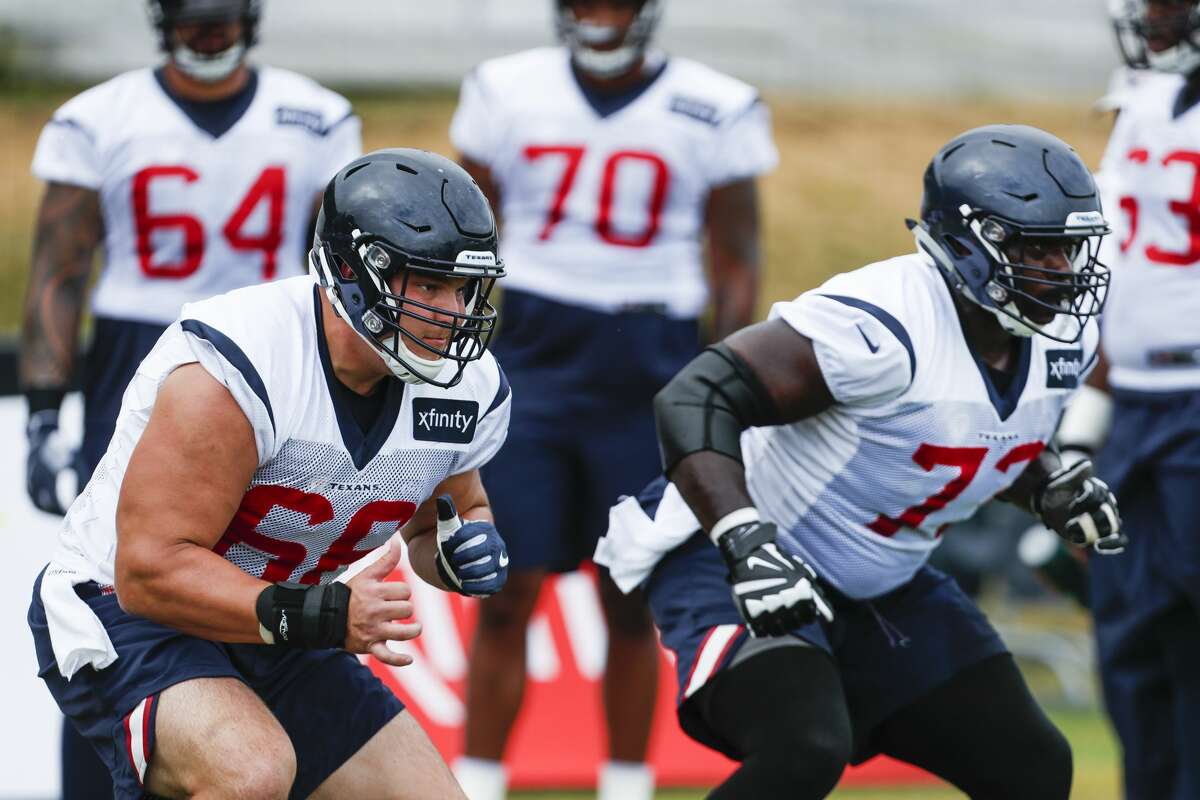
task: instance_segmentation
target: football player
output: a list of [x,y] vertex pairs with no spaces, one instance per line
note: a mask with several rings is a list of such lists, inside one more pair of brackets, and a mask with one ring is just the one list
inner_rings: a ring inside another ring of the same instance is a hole
[[[161,66],[124,73],[79,95],[57,110],[41,134],[33,161],[33,173],[47,183],[38,214],[21,341],[20,376],[28,402],[27,490],[37,508],[60,515],[95,467],[113,433],[121,396],[135,369],[183,303],[258,282],[300,274],[318,194],[335,169],[361,153],[359,121],[344,98],[293,72],[247,64],[246,53],[257,38],[261,0],[150,0],[149,9],[166,59]],[[92,338],[83,366],[84,426],[82,447],[75,454],[58,434],[58,411],[75,369],[76,341],[92,271],[94,251],[103,247],[103,268],[91,294]],[[111,797],[101,765],[69,727],[64,728],[64,796],[69,800]]]
[[[104,758],[118,798],[217,796],[462,798],[450,771],[400,702],[354,654],[369,653],[388,665],[403,666],[412,660],[386,643],[418,636],[407,585],[387,579],[400,557],[399,528],[415,573],[434,586],[472,596],[494,594],[508,575],[504,543],[495,529],[478,471],[505,439],[510,403],[507,380],[486,348],[497,316],[488,299],[494,281],[503,275],[491,209],[471,177],[447,158],[416,150],[382,150],[353,161],[335,175],[323,196],[308,274],[187,304],[139,367],[124,395],[115,435],[88,485],[68,511],[52,562],[37,581],[29,616],[41,672],[58,704]],[[379,559],[347,576],[345,566],[386,545]]]
[[1090,588],[1105,704],[1122,744],[1125,797],[1134,800],[1200,797],[1200,499],[1200,289],[1200,218],[1195,211],[1200,190],[1200,5],[1195,0],[1121,1],[1114,5],[1114,21],[1125,62],[1143,77],[1121,97],[1120,111],[1101,165],[1100,178],[1115,229],[1105,259],[1112,264],[1114,292],[1103,325],[1101,364],[1064,419],[1060,437],[1064,447],[1096,455],[1097,470],[1120,498],[1123,515],[1136,536],[1122,559],[1092,559]]
[[953,580],[925,563],[948,525],[967,518],[996,494],[1029,509],[1070,542],[1112,554],[1124,544],[1114,498],[1084,460],[1067,468],[1047,446],[1066,403],[1094,363],[1108,274],[1097,261],[1098,241],[1108,231],[1092,176],[1069,145],[1034,127],[996,125],[961,133],[936,153],[925,174],[920,221],[910,221],[919,251],[836,276],[793,301],[775,304],[768,321],[744,329],[694,359],[657,395],[656,414],[667,477],[614,508],[612,524],[595,555],[624,590],[643,583],[664,643],[677,655],[680,725],[692,738],[742,763],[711,798],[820,798],[832,791],[845,766],[881,752],[927,769],[978,800],[1016,798],[1067,800],[1073,774],[1069,744],[1036,704],[998,634]]
[[[527,627],[544,575],[574,569],[593,551],[613,501],[640,488],[659,471],[651,406],[653,394],[698,351],[701,338],[720,338],[752,320],[759,267],[756,178],[777,163],[767,110],[752,87],[686,58],[669,57],[649,47],[664,5],[658,0],[558,0],[553,7],[562,46],[541,48],[485,62],[466,77],[450,133],[466,167],[492,199],[504,226],[504,258],[515,265],[504,293],[505,322],[495,349],[518,393],[509,444],[485,470],[498,522],[512,537],[513,577],[501,593],[482,605],[469,668],[465,753],[455,770],[472,800],[499,800],[507,781],[500,760],[523,697]],[[600,595],[608,630],[607,666],[603,682],[609,760],[600,771],[601,798],[639,800],[652,796],[654,779],[644,763],[656,689],[657,644],[641,597],[624,598],[601,573]],[[709,312],[706,334],[701,334],[698,317]]]

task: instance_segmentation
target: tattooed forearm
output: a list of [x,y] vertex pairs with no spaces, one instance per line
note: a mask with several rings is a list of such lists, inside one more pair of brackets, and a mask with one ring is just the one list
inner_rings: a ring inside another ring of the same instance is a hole
[[21,384],[26,389],[57,388],[67,385],[71,376],[82,309],[95,250],[103,235],[103,224],[97,192],[89,189],[51,182],[45,191],[37,218],[29,282],[25,299],[19,368]]

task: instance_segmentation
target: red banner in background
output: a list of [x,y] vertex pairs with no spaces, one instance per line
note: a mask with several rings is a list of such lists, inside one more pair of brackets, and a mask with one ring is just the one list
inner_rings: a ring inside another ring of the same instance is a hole
[[[591,788],[595,783],[598,766],[606,757],[603,714],[599,684],[606,656],[606,635],[593,572],[585,571],[548,578],[528,630],[527,686],[524,703],[506,756],[513,788]],[[467,659],[479,601],[438,591],[412,575],[405,560],[396,576],[408,582],[424,633],[416,640],[398,646],[415,658],[412,665],[395,669],[371,659],[370,668],[406,703],[448,762],[461,753]],[[690,740],[679,730],[674,713],[675,681],[671,654],[663,649],[659,673],[660,688],[649,754],[660,786],[711,786],[718,783],[737,765]],[[922,770],[884,758],[878,758],[847,772],[842,785],[928,783],[935,780]]]

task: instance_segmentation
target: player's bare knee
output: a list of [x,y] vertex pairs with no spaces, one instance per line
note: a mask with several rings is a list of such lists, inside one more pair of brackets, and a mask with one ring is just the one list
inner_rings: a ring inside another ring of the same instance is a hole
[[249,760],[239,765],[236,776],[232,782],[219,793],[213,793],[213,797],[222,797],[259,800],[284,800],[288,797],[295,779],[297,765],[294,751],[289,742],[286,748],[276,749],[269,753],[257,753]]

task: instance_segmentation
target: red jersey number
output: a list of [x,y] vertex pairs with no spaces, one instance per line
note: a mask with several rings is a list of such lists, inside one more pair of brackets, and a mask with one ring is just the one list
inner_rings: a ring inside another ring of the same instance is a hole
[[[661,215],[665,207],[670,179],[668,164],[656,154],[644,151],[623,150],[610,154],[604,163],[596,216],[593,226],[598,236],[607,243],[618,246],[640,248],[649,246],[659,231]],[[547,241],[564,217],[566,205],[581,163],[586,153],[586,148],[578,145],[536,145],[525,147],[524,156],[528,162],[548,157],[558,157],[562,164],[562,173],[544,224],[539,235],[541,241]],[[651,172],[652,186],[646,199],[645,219],[640,230],[619,232],[613,224],[613,210],[618,203],[616,196],[622,171],[640,163]]]
[[[181,279],[194,274],[200,267],[205,251],[206,233],[200,219],[185,213],[164,213],[151,211],[149,198],[151,182],[173,180],[191,184],[200,178],[190,167],[179,165],[145,167],[134,175],[132,182],[132,201],[138,258],[143,274],[151,278]],[[262,278],[268,281],[275,276],[278,250],[283,240],[283,229],[286,183],[286,171],[281,165],[264,168],[222,228],[222,232],[232,249],[240,251],[258,251],[262,253]],[[154,235],[176,230],[183,239],[183,255],[178,261],[154,263]],[[266,204],[265,227],[261,234],[246,234],[245,229],[247,220],[262,204]]]
[[[232,546],[240,544],[261,552],[267,557],[267,564],[261,578],[271,582],[285,581],[309,557],[309,549],[300,541],[278,539],[259,532],[256,528],[276,506],[300,514],[309,529],[330,522],[334,517],[333,507],[326,497],[285,486],[261,485],[249,489],[225,533],[213,550],[224,557]],[[366,554],[355,549],[371,532],[376,523],[394,523],[397,530],[415,514],[416,506],[411,502],[378,500],[366,504],[355,513],[343,531],[318,557],[316,564],[299,577],[299,583],[316,584],[322,575],[351,563]]]
[[[1200,152],[1177,150],[1167,154],[1160,162],[1164,169],[1190,169],[1192,183],[1190,196],[1185,200],[1170,200],[1168,205],[1172,214],[1182,220],[1187,232],[1187,246],[1181,250],[1169,250],[1153,243],[1144,246],[1145,257],[1153,263],[1171,266],[1190,266],[1200,261]],[[1129,223],[1129,233],[1120,244],[1121,252],[1128,252],[1133,245],[1138,232],[1140,205],[1135,197],[1127,195],[1119,198],[1119,206],[1127,216]],[[1149,164],[1149,151],[1138,148],[1128,152],[1127,159],[1136,164]]]
[[[958,469],[958,474],[937,492],[922,502],[905,510],[895,517],[880,515],[866,526],[880,536],[891,537],[903,527],[918,528],[929,515],[944,508],[964,491],[975,477],[989,449],[985,447],[948,447],[922,443],[913,456],[913,461],[928,473],[936,466],[946,466]],[[995,465],[996,470],[1007,473],[1013,465],[1029,462],[1036,458],[1044,448],[1044,442],[1037,441],[1016,446],[1007,452]]]

